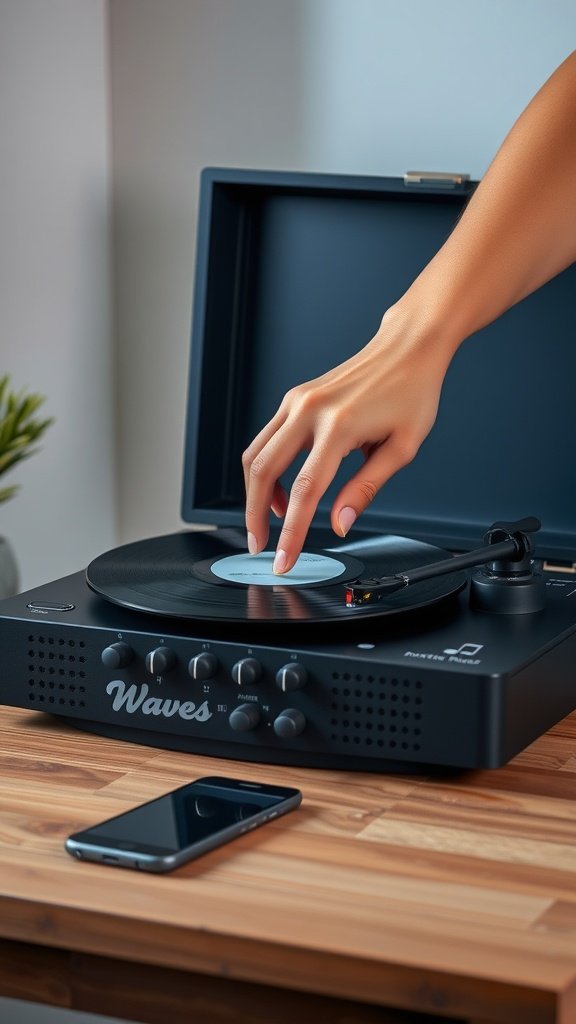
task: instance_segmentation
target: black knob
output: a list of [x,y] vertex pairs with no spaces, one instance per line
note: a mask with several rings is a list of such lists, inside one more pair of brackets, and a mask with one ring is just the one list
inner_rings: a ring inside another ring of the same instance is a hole
[[109,668],[117,669],[126,667],[133,659],[134,653],[131,647],[127,644],[123,642],[117,642],[103,649],[101,655],[101,660],[103,664]]
[[303,732],[306,726],[306,719],[302,712],[297,709],[290,708],[283,711],[274,721],[274,730],[276,734],[282,738],[289,739],[294,738]]
[[213,678],[217,675],[219,668],[219,662],[215,655],[210,652],[202,652],[193,657],[188,664],[188,671],[191,677],[197,681],[202,681]]
[[145,661],[147,670],[154,676],[163,675],[172,669],[176,662],[176,656],[170,648],[164,647],[158,647],[147,654]]
[[281,667],[276,674],[276,683],[283,692],[287,692],[297,690],[302,688],[306,685],[308,677],[306,669],[300,663],[292,662]]
[[232,678],[238,685],[243,686],[255,683],[260,677],[262,673],[262,667],[256,659],[252,658],[244,658],[235,663],[232,669]]
[[241,732],[249,731],[256,728],[260,721],[260,713],[258,709],[255,705],[246,703],[241,705],[232,711],[229,717],[229,724],[233,730]]

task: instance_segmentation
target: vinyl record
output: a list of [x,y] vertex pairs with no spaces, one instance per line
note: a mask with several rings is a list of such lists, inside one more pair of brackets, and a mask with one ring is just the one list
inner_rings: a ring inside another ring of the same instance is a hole
[[130,609],[159,615],[202,621],[236,623],[244,622],[272,624],[341,622],[392,615],[434,604],[457,593],[466,583],[466,574],[459,572],[412,585],[375,603],[352,607],[346,605],[344,584],[358,578],[390,575],[446,558],[448,554],[437,547],[401,537],[358,534],[356,539],[339,541],[329,530],[310,529],[306,549],[291,572],[282,578],[271,574],[277,534],[270,537],[269,550],[253,557],[247,554],[245,532],[236,528],[172,534],[125,545],[96,558],[86,569],[86,580],[91,589],[111,602]]

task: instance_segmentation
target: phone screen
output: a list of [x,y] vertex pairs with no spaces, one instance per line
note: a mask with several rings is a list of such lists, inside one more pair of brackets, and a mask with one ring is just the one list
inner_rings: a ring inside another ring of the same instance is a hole
[[[171,857],[196,846],[201,853],[219,843],[206,842],[222,833],[242,834],[252,819],[264,820],[275,815],[273,810],[283,813],[299,804],[302,795],[296,789],[241,782],[233,779],[206,778],[184,786],[158,798],[70,837],[67,846],[68,851],[79,857],[90,848],[134,852],[158,858]],[[104,856],[104,860],[111,862],[112,858]]]

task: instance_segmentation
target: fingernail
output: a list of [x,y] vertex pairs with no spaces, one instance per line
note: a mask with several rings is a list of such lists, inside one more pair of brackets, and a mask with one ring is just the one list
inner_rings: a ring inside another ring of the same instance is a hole
[[251,555],[254,555],[258,553],[258,545],[256,537],[253,533],[249,532],[247,534],[247,542],[248,550]]
[[276,553],[275,558],[273,564],[273,572],[276,574],[280,574],[284,572],[286,568],[288,560],[287,553],[283,549],[279,549]]
[[357,514],[353,508],[349,507],[345,507],[341,509],[338,518],[338,523],[343,537],[345,537],[353,525],[357,518]]

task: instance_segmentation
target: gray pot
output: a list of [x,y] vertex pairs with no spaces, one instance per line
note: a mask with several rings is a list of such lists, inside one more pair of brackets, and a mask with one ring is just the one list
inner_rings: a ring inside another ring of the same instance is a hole
[[0,536],[0,598],[8,597],[17,593],[19,588],[19,576],[17,562],[12,548],[8,541],[4,538]]

